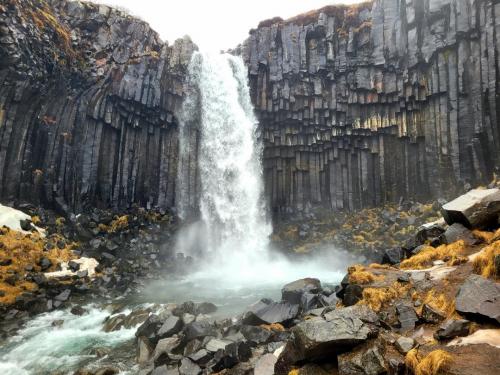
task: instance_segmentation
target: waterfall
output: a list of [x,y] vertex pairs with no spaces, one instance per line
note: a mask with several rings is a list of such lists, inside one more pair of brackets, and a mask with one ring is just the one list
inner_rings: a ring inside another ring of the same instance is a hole
[[267,248],[272,225],[267,221],[263,192],[263,177],[261,161],[262,146],[259,140],[257,124],[250,99],[247,81],[247,70],[240,58],[225,54],[209,54],[194,52],[189,67],[188,93],[184,103],[179,134],[179,164],[177,206],[180,216],[185,219],[194,215],[200,217],[200,222],[193,224],[179,240],[179,247],[187,253],[190,247],[197,246],[199,251],[209,255],[212,259],[237,261],[239,268],[256,254],[262,255]]

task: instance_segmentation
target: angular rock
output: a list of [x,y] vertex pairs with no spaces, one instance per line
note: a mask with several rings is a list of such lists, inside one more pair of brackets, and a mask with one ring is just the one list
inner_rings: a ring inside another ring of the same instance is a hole
[[338,371],[339,375],[375,375],[384,374],[387,372],[384,359],[377,346],[373,346],[368,348],[362,348],[357,350],[352,353],[347,353],[338,355]]
[[415,323],[419,320],[414,309],[410,304],[399,303],[395,305],[398,317],[398,320],[400,324],[400,331],[405,332],[414,329]]
[[446,229],[446,230],[440,237],[442,243],[449,244],[453,243],[460,240],[464,241],[466,245],[474,245],[480,242],[479,240],[473,236],[472,232],[460,223],[454,223]]
[[451,339],[458,336],[465,336],[469,335],[470,323],[468,320],[460,319],[449,319],[442,323],[438,329],[434,334],[434,338],[438,340],[444,340]]
[[272,332],[266,329],[256,326],[247,325],[243,325],[240,330],[245,339],[256,344],[263,344],[268,342],[272,336]]
[[300,279],[287,284],[282,288],[282,300],[288,302],[293,305],[301,304],[303,293],[316,294],[321,291],[321,284],[320,280],[313,278],[303,278],[305,279]]
[[277,360],[277,358],[275,355],[268,353],[270,354],[266,354],[259,358],[255,365],[254,371],[254,375],[274,375],[274,367]]
[[186,325],[183,331],[184,335],[184,339],[186,342],[198,338],[202,338],[208,336],[215,336],[216,330],[212,323],[203,319],[202,321],[198,321],[192,322]]
[[470,275],[460,287],[455,300],[456,311],[470,316],[476,318],[490,319],[500,324],[500,285],[490,280],[484,278],[478,275]]
[[172,354],[172,351],[178,347],[181,343],[179,338],[175,337],[168,337],[158,341],[154,350],[153,354],[153,358],[155,366],[159,366],[170,363],[173,360],[177,359],[176,355]]
[[402,336],[396,340],[395,345],[397,349],[401,354],[406,355],[415,345],[415,340],[411,338]]
[[422,307],[422,312],[421,316],[423,321],[429,323],[436,324],[444,320],[446,317],[445,313],[439,310],[434,308],[428,304],[424,304]]
[[185,358],[181,360],[181,364],[179,368],[179,374],[182,375],[197,375],[201,374],[202,371],[200,367],[194,362],[188,358]]
[[278,323],[285,323],[297,317],[299,313],[299,305],[293,305],[287,302],[274,302],[270,300],[264,299],[250,306],[243,319],[244,324],[254,325]]
[[164,321],[157,333],[157,335],[161,338],[163,338],[171,336],[180,332],[183,326],[183,322],[182,321],[179,317],[172,315],[171,315]]
[[354,305],[362,299],[363,288],[359,285],[355,284],[349,284],[345,289],[342,301],[345,306],[350,306]]
[[497,218],[500,213],[500,189],[495,188],[493,189],[478,189],[472,190],[448,203],[442,206],[442,214],[448,224],[459,223],[469,228],[480,228],[491,225],[496,223]]
[[292,341],[288,342],[282,354],[279,358],[278,362],[289,364],[293,364],[305,360],[311,361],[324,358],[336,353],[340,353],[357,345],[376,335],[376,331],[373,327],[354,316],[345,317],[341,316],[331,316],[329,321],[321,319],[313,319],[304,321],[292,328],[293,337]]
[[393,248],[385,250],[382,259],[382,263],[385,264],[389,264],[391,265],[398,264],[404,259],[405,255],[404,251],[400,248],[396,247],[397,248]]

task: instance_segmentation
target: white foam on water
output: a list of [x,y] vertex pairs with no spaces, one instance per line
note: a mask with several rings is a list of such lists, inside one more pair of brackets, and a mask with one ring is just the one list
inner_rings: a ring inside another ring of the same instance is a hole
[[[61,310],[39,315],[27,323],[26,327],[18,331],[17,335],[10,338],[0,349],[0,374],[6,375],[65,373],[72,373],[77,369],[79,364],[89,361],[95,362],[98,358],[90,352],[95,348],[111,348],[116,347],[132,339],[137,327],[107,333],[102,330],[102,322],[110,315],[107,311],[87,306],[88,313],[81,316],[72,315],[68,310]],[[57,320],[65,320],[60,327],[53,327],[52,323]]]

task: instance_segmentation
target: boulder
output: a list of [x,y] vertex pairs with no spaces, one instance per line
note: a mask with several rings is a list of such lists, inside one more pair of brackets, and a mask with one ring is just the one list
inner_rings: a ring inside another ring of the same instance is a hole
[[216,352],[219,350],[223,350],[232,342],[230,341],[213,338],[209,340],[205,346],[205,349],[210,352]]
[[434,308],[428,304],[424,304],[422,307],[422,312],[421,317],[423,321],[427,323],[436,324],[444,320],[446,317],[445,313],[439,310]]
[[207,364],[213,357],[213,353],[212,353],[205,349],[201,349],[196,352],[188,356],[190,359],[198,364],[203,366]]
[[396,303],[396,309],[400,326],[400,330],[403,332],[414,329],[415,324],[418,320],[416,313],[412,305],[404,303]]
[[194,362],[188,358],[184,358],[181,360],[181,364],[179,367],[179,374],[182,375],[197,375],[201,374],[202,371],[200,367]]
[[277,358],[275,355],[268,353],[270,354],[266,354],[259,358],[255,365],[254,371],[254,375],[274,375],[274,367],[277,360]]
[[[293,364],[305,360],[312,360],[321,359],[332,355],[336,353],[340,353],[357,345],[376,335],[378,330],[373,324],[364,322],[358,314],[362,310],[352,309],[347,312],[343,312],[344,309],[334,311],[325,315],[325,320],[320,318],[316,318],[304,321],[292,328],[293,337],[287,344],[280,357],[278,362],[289,364]],[[371,320],[375,318],[367,315],[365,318]]]
[[174,315],[171,315],[165,320],[160,328],[157,333],[160,338],[163,338],[171,336],[180,332],[182,328],[183,324],[182,320],[178,317]]
[[169,337],[159,340],[154,350],[153,357],[154,362],[155,366],[159,366],[170,363],[172,359],[173,360],[177,359],[176,355],[172,354],[172,351],[177,348],[180,344],[180,339],[176,337]]
[[376,345],[374,345],[367,348],[360,348],[355,351],[338,355],[338,375],[375,375],[384,374],[387,372],[385,366],[383,357],[379,349]]
[[214,326],[210,322],[205,320],[195,321],[190,323],[186,325],[183,331],[184,333],[184,337],[185,341],[190,341],[196,338],[202,338],[208,336],[216,336],[216,330]]
[[479,243],[479,240],[473,236],[472,232],[460,223],[454,223],[446,229],[446,230],[440,237],[440,242],[446,244],[450,244],[460,240],[464,241],[466,245],[470,246]]
[[500,285],[492,281],[477,275],[470,275],[460,287],[455,300],[456,310],[460,313],[466,314],[475,317],[490,319],[500,324]]
[[500,189],[496,188],[492,189],[474,189],[446,204],[442,208],[442,213],[444,218],[449,225],[459,223],[469,228],[477,228],[486,227],[490,225],[497,224],[496,222],[500,213]]
[[388,264],[392,265],[400,263],[405,257],[405,253],[402,248],[396,247],[397,248],[393,248],[385,250],[382,259],[382,263],[384,264]]
[[406,353],[410,351],[415,345],[415,341],[414,339],[409,337],[401,336],[396,340],[395,344],[396,348],[401,354],[406,355]]
[[137,330],[135,334],[136,337],[145,337],[149,339],[152,344],[156,344],[158,341],[157,331],[158,331],[162,324],[160,318],[156,315],[152,313]]
[[282,288],[282,300],[288,302],[293,305],[296,304],[301,304],[303,293],[318,294],[321,290],[321,283],[319,279],[313,278],[303,278],[305,279],[300,279],[287,284]]
[[256,344],[263,344],[269,342],[272,335],[272,332],[268,330],[261,327],[248,325],[243,325],[240,330],[241,334],[243,335],[245,339]]
[[214,357],[209,365],[212,369],[213,372],[219,372],[225,369],[232,368],[238,363],[247,361],[251,358],[252,354],[251,348],[249,342],[235,342],[226,346],[225,350],[220,350],[216,352]]
[[217,307],[215,304],[208,302],[201,302],[203,303],[196,304],[195,307],[195,313],[196,315],[203,314],[209,314],[213,313],[217,311]]
[[354,284],[348,284],[344,289],[343,297],[342,300],[344,305],[346,306],[350,306],[354,305],[362,299],[363,289],[360,285]]
[[263,299],[258,302],[250,306],[248,310],[244,315],[243,322],[245,324],[254,325],[278,323],[286,323],[297,317],[299,313],[299,305],[297,304],[293,305],[288,302],[274,302],[268,299]]
[[139,337],[137,340],[137,362],[140,364],[144,364],[148,362],[150,357],[153,350],[148,339],[144,337]]
[[438,329],[434,334],[434,338],[438,340],[444,340],[451,339],[458,336],[467,336],[469,333],[470,323],[468,320],[460,319],[449,319],[440,325]]

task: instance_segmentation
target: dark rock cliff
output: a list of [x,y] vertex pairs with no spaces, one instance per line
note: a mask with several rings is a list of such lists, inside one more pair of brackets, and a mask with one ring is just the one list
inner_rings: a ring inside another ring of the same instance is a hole
[[277,19],[262,22],[240,49],[249,67],[252,95],[265,141],[264,155],[266,190],[274,210],[304,209],[313,204],[334,209],[353,209],[405,198],[422,199],[445,196],[467,184],[479,184],[489,180],[500,165],[500,104],[499,100],[500,2],[492,0],[376,0],[370,3],[347,7],[328,7],[284,21]]
[[[248,65],[251,89],[264,140],[264,161],[267,196],[274,211],[302,210],[314,205],[334,209],[354,209],[406,198],[421,199],[443,196],[463,187],[488,181],[500,164],[499,94],[500,4],[498,0],[377,0],[362,5],[329,7],[287,20],[274,19],[262,22],[239,49]],[[4,0],[0,4],[0,199],[5,202],[28,201],[81,212],[87,205],[123,208],[131,205],[172,207],[175,203],[178,143],[176,113],[182,104],[186,66],[195,47],[188,38],[168,46],[146,23],[106,6],[62,0]]]
[[7,0],[0,3],[0,197],[5,201],[29,201],[79,211],[87,205],[125,207],[133,204],[169,207],[173,205],[177,164],[177,130],[175,112],[180,107],[186,66],[195,47],[189,39],[179,40],[172,46],[162,42],[146,23],[107,6],[61,0],[42,1],[34,0]]

